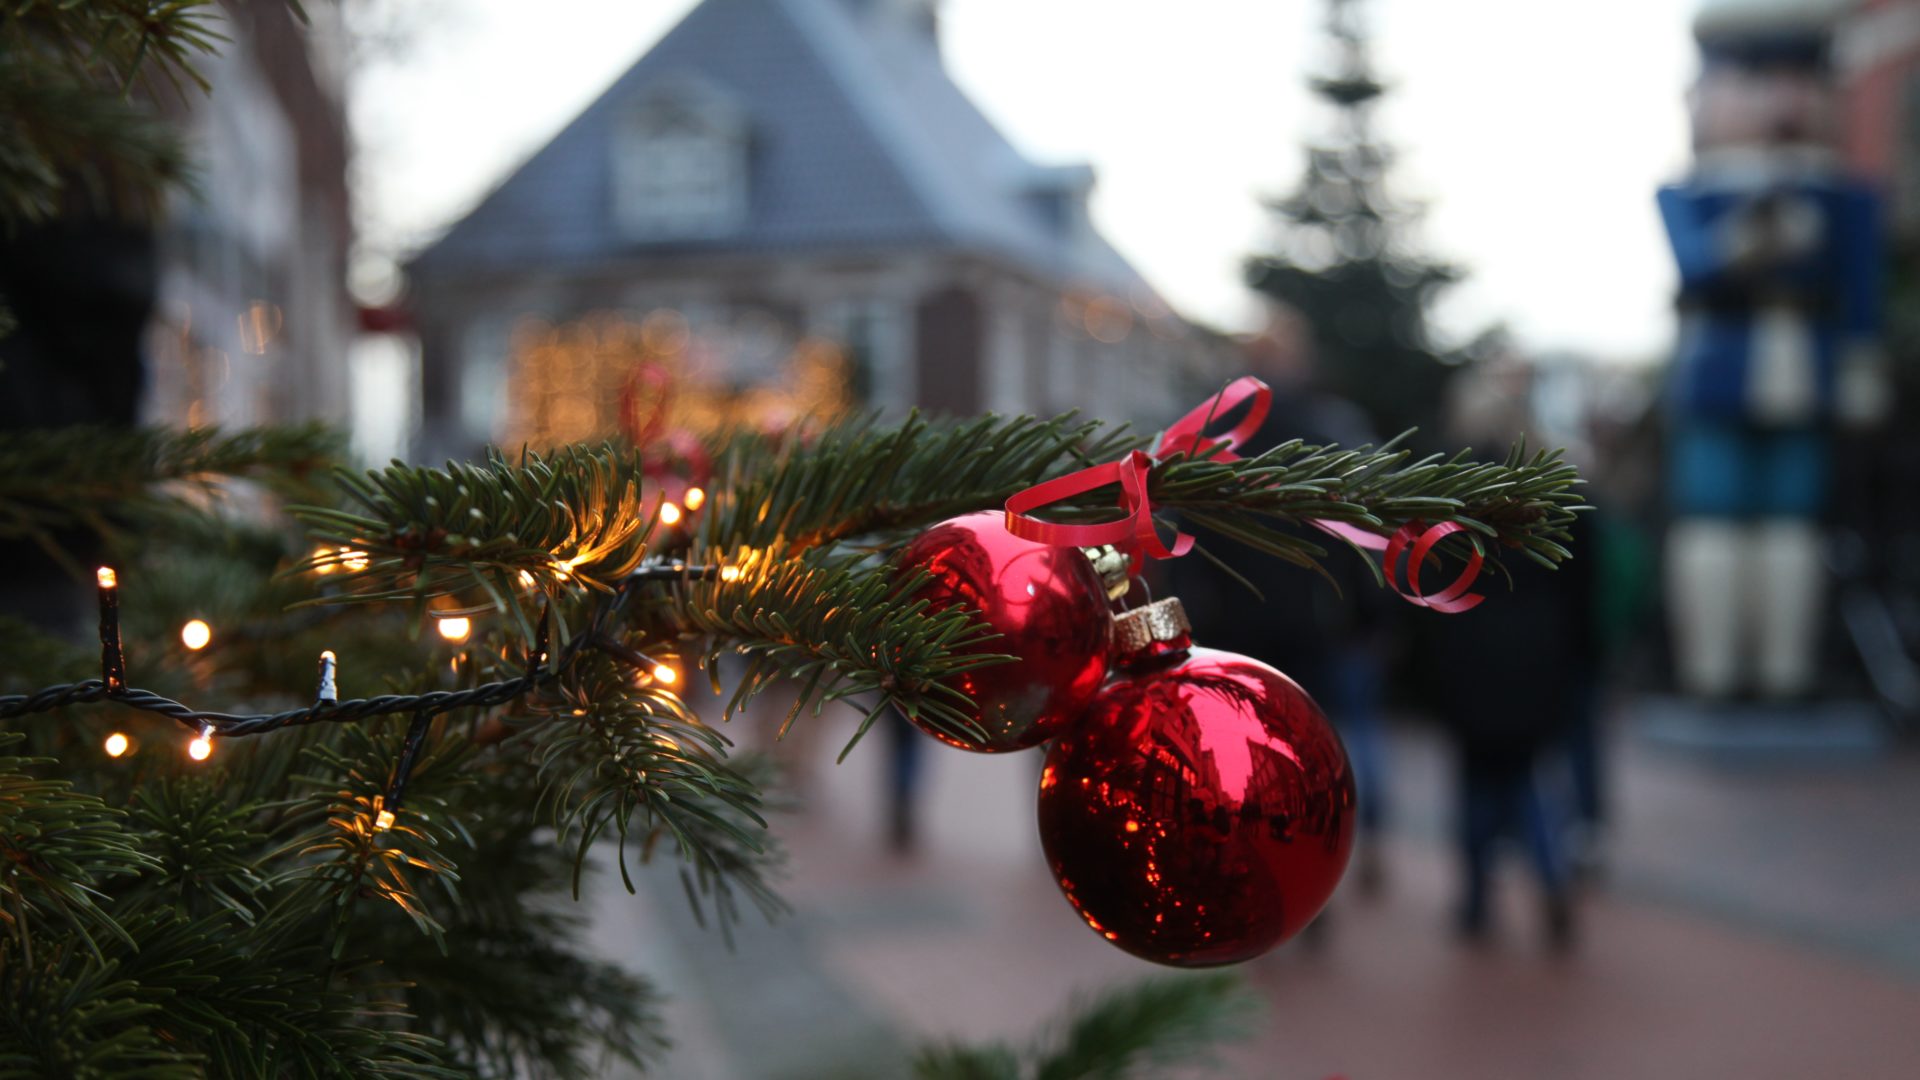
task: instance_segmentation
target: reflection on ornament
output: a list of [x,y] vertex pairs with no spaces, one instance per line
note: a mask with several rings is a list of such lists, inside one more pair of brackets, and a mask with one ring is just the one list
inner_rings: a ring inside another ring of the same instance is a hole
[[1299,932],[1322,909],[1343,874],[1353,842],[1355,795],[1348,759],[1335,732],[1309,696],[1285,674],[1242,655],[1191,647],[1177,600],[1168,600],[1122,615],[1117,673],[1079,720],[1048,752],[1039,789],[1039,830],[1050,868],[1065,896],[1091,928],[1130,953],[1160,963],[1189,968],[1234,963],[1255,957]]
[[1003,512],[989,511],[961,516],[936,525],[914,540],[899,557],[901,570],[924,569],[932,578],[919,596],[930,600],[930,612],[960,604],[975,609],[1000,637],[969,648],[975,654],[1015,654],[1020,660],[961,672],[949,681],[977,704],[973,718],[988,735],[984,742],[961,741],[916,717],[913,721],[940,740],[969,751],[1002,752],[1032,747],[1057,734],[1075,720],[1107,674],[1111,622],[1103,587],[1087,558],[1077,548],[1052,546],[1018,538],[1007,531]]

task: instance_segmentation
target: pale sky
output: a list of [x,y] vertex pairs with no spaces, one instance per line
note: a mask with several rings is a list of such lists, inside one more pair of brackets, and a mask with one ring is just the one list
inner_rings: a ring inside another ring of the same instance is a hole
[[[1673,275],[1652,192],[1686,165],[1685,87],[1694,69],[1687,0],[1616,0],[1606,5],[1564,5],[1544,0],[1370,0],[1378,72],[1394,89],[1377,114],[1379,131],[1400,150],[1395,190],[1428,206],[1422,237],[1429,252],[1467,267],[1472,276],[1440,310],[1442,329],[1460,337],[1500,319],[1531,349],[1573,349],[1616,360],[1654,360],[1670,346]],[[1287,191],[1301,171],[1300,140],[1324,131],[1327,115],[1305,90],[1302,75],[1323,53],[1318,0],[945,0],[941,32],[950,73],[1018,147],[1040,162],[1090,162],[1099,174],[1092,212],[1101,230],[1182,313],[1232,331],[1254,326],[1259,308],[1241,282],[1240,263],[1273,235],[1259,197]],[[409,8],[426,29],[393,58],[369,63],[354,94],[363,225],[369,244],[402,253],[439,234],[580,111],[695,4],[696,0],[445,0]]]

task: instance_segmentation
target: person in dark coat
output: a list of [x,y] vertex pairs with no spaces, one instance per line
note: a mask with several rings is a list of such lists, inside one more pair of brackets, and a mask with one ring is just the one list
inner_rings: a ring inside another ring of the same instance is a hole
[[[1497,848],[1504,839],[1521,840],[1539,882],[1550,944],[1566,948],[1573,940],[1572,874],[1563,786],[1552,782],[1546,767],[1591,702],[1597,647],[1594,631],[1595,567],[1590,525],[1584,517],[1573,528],[1572,559],[1551,571],[1514,552],[1501,559],[1511,577],[1511,589],[1498,571],[1488,571],[1474,590],[1486,598],[1475,609],[1455,615],[1424,614],[1417,621],[1416,650],[1433,710],[1452,743],[1458,779],[1462,884],[1458,928],[1470,941],[1484,938],[1491,929],[1490,882]],[[1525,384],[1502,387],[1500,372],[1461,376],[1466,397],[1479,397],[1482,409],[1455,410],[1454,437],[1493,456],[1525,432]]]

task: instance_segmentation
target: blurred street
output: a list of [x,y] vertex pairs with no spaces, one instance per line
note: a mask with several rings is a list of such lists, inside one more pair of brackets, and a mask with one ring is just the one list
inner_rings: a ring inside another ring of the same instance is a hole
[[[1604,879],[1587,889],[1576,953],[1559,959],[1547,951],[1518,858],[1508,860],[1495,942],[1478,950],[1455,941],[1444,746],[1420,729],[1402,729],[1393,742],[1397,830],[1387,852],[1387,889],[1377,900],[1355,896],[1352,874],[1334,901],[1322,941],[1295,941],[1242,970],[1270,1007],[1254,1037],[1230,1048],[1214,1076],[1239,1078],[1534,1077],[1909,1077],[1920,1073],[1920,871],[1911,856],[1920,840],[1920,760],[1909,754],[1848,764],[1720,766],[1622,734],[1618,740],[1617,819]],[[813,809],[778,826],[795,855],[785,894],[797,911],[775,928],[748,924],[735,953],[693,924],[671,867],[658,868],[635,898],[604,877],[596,901],[604,947],[664,982],[679,1044],[663,1075],[696,1079],[901,1075],[908,1047],[932,1038],[1024,1040],[1074,994],[1153,972],[1081,927],[1046,874],[1032,824],[1033,755],[987,758],[935,749],[928,757],[919,853],[901,860],[884,849],[881,741],[832,766],[838,743],[822,736],[811,749]]]

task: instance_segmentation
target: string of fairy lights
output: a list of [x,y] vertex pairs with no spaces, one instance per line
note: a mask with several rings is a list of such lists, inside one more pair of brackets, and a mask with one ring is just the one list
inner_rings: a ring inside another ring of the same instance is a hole
[[[212,757],[216,738],[249,737],[303,724],[352,722],[379,716],[411,713],[412,719],[386,789],[374,802],[376,831],[392,829],[412,771],[434,716],[459,709],[506,704],[558,676],[582,649],[593,648],[669,687],[679,679],[676,669],[621,641],[605,630],[605,622],[624,604],[632,586],[649,581],[737,580],[738,568],[659,561],[637,567],[597,609],[586,632],[576,636],[554,656],[550,648],[551,609],[544,606],[521,675],[455,691],[439,690],[416,694],[390,694],[344,701],[339,699],[339,659],[331,649],[319,654],[317,687],[312,704],[277,712],[245,714],[203,710],[128,683],[119,617],[120,579],[114,567],[100,567],[96,572],[102,677],[50,686],[29,694],[0,696],[0,721],[101,700],[172,718],[192,732],[184,751],[191,760],[202,763]],[[213,628],[197,617],[182,625],[180,640],[191,652],[205,649],[213,640]],[[436,617],[436,631],[449,642],[462,643],[472,634],[472,621],[464,615]],[[102,748],[109,757],[118,759],[134,748],[129,734],[116,730],[105,738]],[[365,567],[365,556],[355,551],[342,557],[357,557]]]

